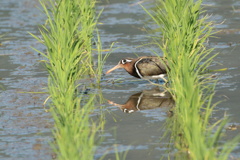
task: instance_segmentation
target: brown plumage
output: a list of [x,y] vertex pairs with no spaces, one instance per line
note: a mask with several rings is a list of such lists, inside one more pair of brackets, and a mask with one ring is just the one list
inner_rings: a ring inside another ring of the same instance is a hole
[[112,101],[108,101],[109,104],[119,107],[123,112],[130,113],[141,110],[146,110],[163,107],[169,107],[169,108],[174,106],[174,101],[170,93],[166,91],[160,91],[159,88],[155,88],[150,90],[145,90],[139,93],[138,93],[131,95],[125,104],[119,104],[115,103]]
[[[106,74],[107,74],[118,68],[123,68],[131,75],[137,78],[141,78],[156,79],[163,78],[163,76],[167,73],[167,69],[165,66],[169,67],[167,65],[167,61],[161,57],[153,56],[143,56],[145,57],[133,58],[127,58],[120,60],[118,64],[114,67],[107,71]],[[166,65],[165,65],[161,62],[164,62]]]

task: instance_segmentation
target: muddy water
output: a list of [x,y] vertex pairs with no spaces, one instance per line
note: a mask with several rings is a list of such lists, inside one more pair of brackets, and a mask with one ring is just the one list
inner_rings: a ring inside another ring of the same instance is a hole
[[43,91],[43,88],[46,87],[47,76],[45,71],[38,62],[41,58],[37,53],[30,48],[30,45],[39,49],[43,49],[27,32],[37,33],[37,24],[42,23],[43,19],[39,16],[40,12],[35,7],[39,4],[35,1],[29,0],[9,0],[7,1],[0,1],[0,35],[4,35],[4,37],[0,39],[0,103],[0,122],[0,159],[50,159],[51,155],[49,149],[48,143],[51,139],[51,120],[50,115],[43,110],[42,104],[47,95],[43,94],[38,94],[26,93],[29,92],[36,92]]
[[[42,14],[35,8],[39,5],[36,0],[10,0],[6,1],[0,1],[0,35],[5,33],[5,37],[0,39],[0,119],[1,123],[0,128],[0,159],[50,159],[55,156],[50,152],[48,144],[52,139],[51,135],[52,123],[51,115],[44,111],[42,104],[47,96],[46,94],[38,94],[30,92],[39,92],[43,91],[47,84],[47,75],[45,71],[38,61],[42,59],[37,52],[32,50],[30,46],[37,47],[40,51],[45,49],[38,43],[26,32],[38,33],[37,25],[45,22]],[[162,157],[167,157],[169,141],[169,136],[159,141],[165,131],[164,126],[170,115],[167,111],[172,104],[171,98],[167,94],[163,97],[159,98],[162,92],[156,89],[144,81],[136,81],[123,70],[120,69],[109,75],[103,77],[102,91],[105,98],[109,100],[109,104],[104,104],[106,116],[106,132],[101,136],[105,139],[97,150],[96,159],[107,153],[105,159],[115,159],[114,151],[117,149],[121,156],[124,151],[128,151],[126,159],[158,159]],[[214,112],[213,118],[220,119],[225,113],[231,117],[231,122],[227,125],[237,125],[233,130],[228,130],[225,139],[229,139],[239,133],[240,118],[239,113],[239,102],[240,86],[239,82],[240,76],[239,67],[240,35],[240,2],[232,0],[209,0],[204,3],[209,14],[213,14],[211,19],[220,24],[216,28],[222,31],[217,34],[218,39],[210,39],[209,45],[216,48],[215,53],[219,53],[212,67],[214,69],[227,67],[229,70],[215,74],[219,79],[215,100],[225,100],[217,107],[218,111]],[[120,1],[114,0],[98,3],[99,8],[105,8],[101,16],[99,25],[100,33],[102,38],[103,48],[108,48],[115,41],[115,49],[104,67],[104,71],[114,66],[122,57],[133,57],[147,55],[152,55],[151,49],[155,49],[154,46],[146,47],[141,47],[142,44],[150,42],[144,31],[145,15],[144,11],[135,3],[139,2],[135,0],[124,0]],[[240,158],[240,144],[231,157]],[[119,83],[110,83],[118,79],[121,79]],[[171,151],[171,157],[175,151]]]

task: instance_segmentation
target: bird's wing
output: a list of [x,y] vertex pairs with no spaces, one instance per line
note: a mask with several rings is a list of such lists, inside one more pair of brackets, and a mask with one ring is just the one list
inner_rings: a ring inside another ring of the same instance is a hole
[[166,69],[165,67],[158,58],[159,57],[151,57],[149,58],[142,58],[137,61],[136,60],[135,66],[139,73],[140,75],[141,73],[141,77],[148,76],[158,75],[162,74],[166,74]]

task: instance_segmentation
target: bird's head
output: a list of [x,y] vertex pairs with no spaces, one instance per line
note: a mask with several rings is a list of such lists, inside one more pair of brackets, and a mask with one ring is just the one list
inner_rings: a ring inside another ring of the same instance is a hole
[[106,72],[106,74],[108,74],[114,70],[119,68],[123,68],[128,72],[130,73],[132,71],[134,62],[132,58],[127,58],[120,60],[118,64]]

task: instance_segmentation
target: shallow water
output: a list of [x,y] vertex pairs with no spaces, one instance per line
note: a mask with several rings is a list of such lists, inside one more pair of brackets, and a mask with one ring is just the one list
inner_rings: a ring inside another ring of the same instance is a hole
[[[42,104],[48,95],[41,93],[28,93],[31,92],[42,92],[47,85],[47,73],[38,61],[44,59],[38,53],[30,48],[31,46],[43,51],[44,47],[29,35],[28,31],[38,35],[38,29],[37,25],[44,23],[44,17],[36,7],[39,6],[37,0],[9,0],[0,2],[0,35],[5,33],[5,37],[0,39],[0,109],[1,107],[0,119],[1,123],[0,128],[0,159],[50,159],[55,156],[51,153],[48,143],[52,140],[51,134],[52,124],[51,115],[45,111]],[[105,128],[106,132],[102,135],[105,139],[97,150],[96,159],[107,153],[106,159],[115,159],[114,153],[116,148],[120,153],[128,150],[127,159],[135,160],[140,159],[158,159],[162,157],[167,157],[169,140],[169,136],[159,141],[164,133],[165,122],[169,119],[169,108],[168,103],[155,102],[163,105],[156,105],[156,109],[152,109],[141,108],[141,103],[150,103],[146,99],[146,94],[160,93],[155,90],[150,90],[155,88],[145,81],[137,81],[123,70],[119,70],[103,77],[102,90],[104,97],[108,100],[112,101],[112,104],[103,104],[106,109],[106,124]],[[217,107],[217,111],[213,113],[213,118],[217,119],[222,118],[225,113],[230,116],[231,120],[228,126],[233,124],[237,126],[237,130],[227,130],[227,136],[223,139],[230,139],[239,133],[240,118],[239,113],[240,76],[239,65],[240,57],[238,56],[240,48],[239,36],[240,32],[240,2],[232,0],[223,0],[219,1],[215,0],[209,0],[204,3],[208,13],[214,15],[210,18],[218,23],[217,30],[222,30],[216,35],[220,38],[211,38],[209,42],[210,46],[216,48],[213,53],[219,53],[211,69],[230,68],[223,72],[213,73],[219,78],[219,82],[217,86],[215,100],[225,100]],[[144,47],[140,45],[150,42],[144,29],[146,21],[146,16],[144,12],[135,0],[122,0],[121,2],[114,0],[98,4],[99,9],[104,8],[103,12],[100,19],[99,29],[104,49],[110,48],[111,43],[115,42],[114,47],[117,48],[108,59],[104,67],[105,71],[117,64],[120,59],[126,57],[132,57],[147,55],[152,55],[151,49],[155,49],[158,53],[154,46]],[[240,144],[231,156],[234,158],[240,158]],[[145,96],[139,100],[136,94],[140,95],[143,91]],[[121,83],[109,83],[121,78]],[[140,105],[136,108],[125,104],[136,104]],[[169,97],[165,97],[164,102],[169,102]],[[125,113],[121,110],[129,111],[134,113]],[[133,100],[128,99],[132,96]]]

